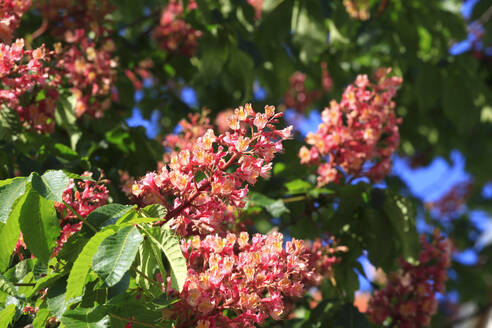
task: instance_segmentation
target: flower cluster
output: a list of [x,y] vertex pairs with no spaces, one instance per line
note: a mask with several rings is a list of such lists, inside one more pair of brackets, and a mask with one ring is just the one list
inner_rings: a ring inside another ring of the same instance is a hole
[[331,92],[333,85],[333,81],[328,70],[328,66],[326,62],[321,62],[321,89],[317,89],[310,91],[307,90],[306,85],[306,74],[299,72],[293,73],[289,79],[289,87],[284,96],[284,102],[286,107],[295,109],[299,112],[304,112],[311,104],[319,99],[323,93]]
[[2,0],[0,4],[0,40],[7,43],[11,43],[13,31],[18,28],[22,15],[30,8],[31,4],[31,0]]
[[108,30],[107,26],[110,21],[107,17],[114,11],[114,7],[109,0],[37,0],[36,7],[39,11],[46,22],[46,27],[49,31],[51,35],[63,41],[66,31],[72,31],[89,28],[92,33],[94,33],[94,38],[98,38],[105,34]]
[[[62,227],[61,235],[53,252],[53,256],[56,256],[71,235],[79,231],[82,227],[83,222],[78,217],[86,218],[91,212],[107,203],[109,192],[105,184],[110,181],[103,179],[103,173],[98,182],[91,179],[83,180],[76,182],[72,179],[62,195],[64,202],[70,206],[68,207],[63,203],[55,203],[55,208],[60,218],[60,227]],[[92,178],[92,173],[86,171],[82,176]]]
[[[195,29],[183,19],[184,11],[184,7],[181,0],[171,0],[163,10],[159,25],[153,31],[153,36],[158,42],[161,48],[170,53],[177,53],[185,56],[192,57],[194,54],[198,45],[197,40],[202,36],[202,32]],[[188,2],[187,10],[189,11],[197,8],[196,2],[193,0]]]
[[459,214],[464,207],[466,203],[472,192],[473,186],[472,181],[465,181],[456,184],[444,195],[436,201],[432,202],[426,204],[426,207],[432,210],[438,217],[443,218],[449,218],[454,217]]
[[113,87],[116,79],[116,71],[117,61],[111,56],[114,49],[114,43],[109,39],[97,42],[87,37],[86,31],[81,28],[72,32],[68,31],[64,37],[68,45],[65,49],[58,49],[59,57],[59,66],[63,67],[64,74],[71,87],[72,92],[76,98],[75,112],[77,117],[79,117],[86,113],[96,117],[101,117],[104,111],[110,107],[111,103],[111,95],[115,91]]
[[[303,241],[293,239],[283,244],[283,235],[279,233],[264,235],[256,234],[250,239],[248,233],[242,232],[238,234],[228,234],[224,237],[209,235],[204,238],[196,236],[181,245],[188,262],[188,278],[183,291],[179,296],[183,300],[175,305],[172,311],[180,327],[189,327],[196,323],[198,327],[254,327],[254,324],[261,324],[268,317],[278,320],[286,316],[292,307],[292,301],[303,296],[307,288],[315,279],[315,265],[323,262],[322,267],[329,267],[335,261],[334,257],[327,259],[322,256],[316,257],[312,255],[314,248],[307,247]],[[316,245],[314,252],[319,255],[323,252],[320,245]]]
[[423,327],[429,325],[431,317],[437,309],[436,293],[443,292],[445,282],[447,278],[447,270],[450,265],[451,249],[451,243],[436,230],[431,240],[427,241],[426,236],[421,236],[422,249],[419,258],[419,265],[413,265],[401,259],[401,271],[391,276],[387,285],[382,289],[375,292],[369,303],[368,313],[370,320],[379,325],[390,320],[392,326],[396,326],[404,328]]
[[113,55],[115,48],[110,36],[112,32],[108,15],[114,10],[114,6],[108,1],[85,0],[81,1],[67,0],[42,0],[37,3],[37,8],[42,14],[51,35],[63,43],[55,44],[59,71],[59,76],[70,88],[76,99],[75,112],[78,118],[86,113],[96,117],[101,117],[104,111],[110,107],[112,98],[117,99],[117,92],[114,86],[116,78],[116,70],[117,62]]
[[[191,152],[197,140],[206,133],[208,129],[213,129],[213,127],[210,123],[207,110],[202,110],[202,113],[192,113],[188,115],[188,120],[182,119],[178,124],[180,132],[176,134],[170,134],[166,136],[163,142],[163,146],[172,151],[166,153],[164,156],[164,162],[169,162],[173,154],[178,151],[187,149]],[[160,164],[160,168],[164,164]]]
[[308,91],[305,86],[306,75],[301,72],[294,72],[289,79],[290,86],[285,95],[284,98],[285,105],[289,108],[294,108],[300,112],[304,111],[310,106],[312,102],[317,100],[320,96],[320,92],[316,90],[314,91]]
[[313,147],[309,148],[304,146],[300,149],[299,156],[302,164],[319,163],[318,172],[318,185],[322,186],[331,182],[337,182],[342,174],[341,170],[353,177],[365,176],[374,181],[378,181],[390,172],[391,164],[391,154],[397,149],[399,142],[399,136],[398,125],[401,121],[395,116],[394,109],[395,105],[392,99],[402,81],[400,77],[389,77],[390,69],[381,68],[375,75],[375,84],[371,83],[366,75],[359,75],[354,84],[348,86],[344,92],[340,104],[333,100],[328,107],[322,113],[322,121],[316,133],[309,133],[306,138],[306,142]]
[[168,163],[157,172],[151,172],[134,184],[132,190],[135,201],[141,205],[160,203],[169,209],[164,221],[171,220],[170,226],[183,236],[223,231],[229,222],[224,214],[233,212],[233,208],[242,208],[245,204],[244,199],[248,192],[248,186],[256,183],[258,177],[268,177],[271,169],[274,155],[283,150],[282,142],[290,137],[292,126],[279,131],[274,127],[283,113],[275,113],[274,106],[265,106],[265,113],[256,113],[249,103],[236,109],[234,114],[228,117],[229,131],[216,136],[213,130],[209,129],[194,142],[191,149],[186,148],[172,154]]
[[370,4],[369,0],[344,0],[343,3],[345,7],[347,12],[352,18],[363,21],[367,20],[370,18],[370,14],[369,10],[370,8]]
[[59,80],[50,76],[52,70],[47,64],[52,58],[52,53],[46,51],[45,46],[32,50],[25,50],[23,39],[18,39],[11,46],[0,42],[0,103],[11,110],[16,111],[23,125],[32,130],[45,133],[51,133],[54,129],[54,114],[58,97],[58,93],[56,87],[60,82]]

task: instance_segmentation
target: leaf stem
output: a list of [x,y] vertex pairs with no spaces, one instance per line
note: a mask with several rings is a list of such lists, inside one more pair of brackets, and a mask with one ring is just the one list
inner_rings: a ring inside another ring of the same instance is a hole
[[14,286],[23,287],[32,287],[36,285],[35,283],[13,283]]
[[307,195],[302,195],[298,196],[295,196],[282,199],[282,200],[284,203],[288,203],[292,202],[301,201],[307,199]]
[[151,278],[138,269],[133,265],[130,267],[137,273],[150,282],[156,286],[162,289],[163,285],[157,281]]

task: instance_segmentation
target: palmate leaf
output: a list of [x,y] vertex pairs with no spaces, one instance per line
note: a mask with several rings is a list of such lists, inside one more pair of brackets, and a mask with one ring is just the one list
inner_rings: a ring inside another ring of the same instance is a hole
[[88,308],[79,308],[72,310],[65,311],[61,319],[62,325],[63,323],[66,327],[75,328],[99,328],[110,327],[110,319],[108,315],[106,315],[102,308],[99,307],[94,309]]
[[152,230],[150,233],[146,231],[146,234],[150,239],[154,245],[158,247],[165,255],[170,265],[171,271],[172,287],[180,292],[182,291],[187,277],[187,270],[186,261],[181,250],[180,241],[177,235],[173,231],[163,225],[161,228]]
[[28,184],[26,198],[21,207],[20,212],[19,224],[27,247],[31,253],[35,255],[39,260],[46,263],[48,262],[60,230],[59,225],[59,221],[57,217],[56,212],[53,206],[53,202],[41,197],[39,193],[31,188],[31,184]]
[[35,172],[31,174],[31,181],[33,189],[37,191],[43,198],[54,201],[62,202],[62,194],[64,190],[65,190],[69,183],[69,178],[63,171],[59,170],[57,171],[47,171],[41,176]]
[[10,323],[13,319],[16,311],[16,308],[14,304],[11,304],[1,311],[0,312],[0,328],[8,328],[10,324]]
[[93,257],[92,262],[94,271],[103,279],[107,286],[111,287],[120,281],[123,276],[129,269],[134,260],[140,245],[143,240],[143,237],[135,226],[131,226],[123,228],[113,235],[108,237],[99,245],[97,253]]
[[25,184],[26,178],[20,177],[18,178],[10,179],[10,181],[4,185],[0,186],[0,223],[6,223],[11,212],[13,208],[15,202],[18,198],[24,194],[25,190]]
[[78,300],[82,295],[88,274],[92,265],[92,258],[97,253],[99,245],[108,237],[116,233],[118,227],[111,226],[98,232],[88,241],[75,261],[67,281],[67,287],[65,299],[68,303]]

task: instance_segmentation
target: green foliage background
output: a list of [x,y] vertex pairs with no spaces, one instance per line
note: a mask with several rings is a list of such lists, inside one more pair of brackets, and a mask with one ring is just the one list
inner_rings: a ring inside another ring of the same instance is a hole
[[[473,190],[463,215],[447,224],[432,216],[397,175],[386,178],[388,189],[382,189],[363,183],[355,185],[332,185],[323,189],[315,188],[312,171],[298,162],[299,142],[289,142],[274,167],[272,179],[255,184],[246,213],[253,221],[257,231],[265,233],[273,229],[272,217],[280,218],[279,229],[291,236],[310,239],[329,231],[350,249],[334,273],[340,289],[336,290],[327,282],[322,288],[324,300],[311,312],[305,304],[298,319],[269,325],[292,327],[366,327],[370,323],[350,305],[359,283],[354,268],[363,271],[356,259],[367,249],[371,263],[389,272],[397,267],[399,257],[416,259],[418,247],[415,219],[418,214],[450,236],[460,250],[476,244],[468,212],[479,209],[492,215],[492,207],[481,191],[492,178],[492,106],[490,58],[474,56],[472,51],[453,57],[449,52],[450,45],[467,37],[467,25],[459,11],[462,2],[457,0],[371,0],[371,19],[359,22],[348,15],[341,0],[264,0],[261,20],[255,20],[254,9],[244,0],[197,0],[199,9],[186,13],[186,20],[203,33],[196,56],[188,58],[163,51],[149,35],[156,24],[165,1],[113,0],[116,10],[111,16],[119,61],[117,86],[120,97],[102,119],[75,118],[70,90],[65,90],[57,109],[57,130],[50,136],[24,131],[8,107],[0,110],[0,179],[14,179],[0,182],[0,328],[10,319],[28,323],[19,311],[40,288],[50,287],[46,300],[38,304],[41,308],[33,326],[41,327],[47,317],[55,314],[66,327],[78,327],[89,321],[91,327],[118,326],[106,313],[121,314],[131,307],[145,319],[156,323],[156,313],[171,301],[148,285],[149,295],[145,302],[133,302],[126,287],[119,286],[126,278],[130,284],[149,284],[126,273],[133,264],[143,270],[154,265],[174,276],[173,281],[182,287],[182,262],[165,268],[161,258],[151,257],[156,248],[170,258],[166,250],[169,231],[148,231],[144,242],[141,232],[127,223],[150,217],[132,207],[105,208],[93,222],[98,232],[87,231],[73,241],[73,254],[63,254],[66,266],[61,268],[48,257],[59,232],[49,219],[56,215],[51,205],[60,198],[68,176],[61,171],[80,173],[86,170],[104,170],[111,181],[111,198],[114,203],[129,203],[119,187],[119,171],[124,170],[137,177],[155,169],[164,152],[158,138],[172,132],[179,120],[201,109],[187,106],[180,98],[181,87],[190,86],[197,92],[199,105],[210,109],[212,118],[222,110],[252,101],[255,80],[266,89],[267,99],[253,103],[257,109],[267,104],[282,105],[290,76],[296,71],[306,72],[308,89],[321,89],[321,62],[326,62],[335,85],[333,91],[322,96],[312,107],[323,108],[332,99],[339,99],[345,87],[357,74],[373,72],[381,66],[391,67],[404,81],[396,100],[398,116],[403,118],[399,156],[411,159],[418,165],[426,165],[439,155],[449,160],[452,150],[459,150],[466,159],[466,170],[473,178]],[[472,301],[481,309],[489,309],[492,289],[492,248],[488,246],[480,251],[478,264],[470,266],[453,263],[456,279],[450,280],[448,288],[458,291],[462,303]],[[143,128],[129,128],[125,122],[135,105],[133,84],[123,74],[147,57],[153,60],[156,84],[144,90],[144,98],[137,104],[146,118],[157,108],[162,114],[160,137],[148,139]],[[36,258],[13,264],[7,250],[16,242],[19,230],[23,232],[25,241]],[[35,10],[24,16],[18,36],[29,36],[42,22]],[[491,5],[491,1],[481,0],[474,9],[472,20],[480,19]],[[107,255],[123,248],[136,263]],[[489,46],[492,34],[490,21],[485,21],[483,43]],[[433,321],[434,327],[443,327],[450,322],[443,311]],[[33,46],[54,44],[47,34],[35,39]],[[118,213],[118,223],[101,229],[102,219],[109,220]],[[119,235],[131,235],[133,244],[121,245]],[[303,196],[303,201],[284,203],[282,198]],[[97,256],[108,257],[108,261],[93,265]],[[34,283],[34,287],[15,287],[14,283]],[[31,217],[41,221],[32,225]],[[39,279],[39,271],[48,275]]]

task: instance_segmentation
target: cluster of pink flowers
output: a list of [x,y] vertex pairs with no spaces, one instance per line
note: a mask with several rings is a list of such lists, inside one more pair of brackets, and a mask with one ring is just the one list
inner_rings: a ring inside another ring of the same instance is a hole
[[[198,45],[198,39],[202,36],[202,32],[195,29],[183,19],[184,11],[184,7],[181,0],[170,0],[164,9],[161,17],[159,26],[156,27],[153,32],[153,36],[158,42],[161,48],[170,53],[177,53],[185,56],[192,57],[194,54]],[[190,0],[187,6],[187,12],[197,8],[197,4],[194,0]]]
[[74,31],[78,29],[84,29],[89,28],[96,39],[104,35],[108,30],[107,26],[110,21],[107,16],[114,11],[115,7],[107,0],[37,0],[35,6],[40,12],[46,23],[46,29],[49,29],[49,33],[56,38],[63,40],[66,31]]
[[312,91],[308,91],[305,86],[306,75],[301,72],[294,72],[289,79],[290,86],[285,95],[284,98],[285,105],[289,108],[294,108],[300,112],[304,112],[310,105],[320,97],[320,92],[316,90]]
[[419,256],[419,265],[413,265],[401,259],[401,272],[396,273],[391,276],[387,285],[382,289],[375,292],[369,303],[368,312],[369,318],[375,323],[380,325],[389,320],[391,325],[404,328],[423,327],[429,325],[431,316],[435,313],[437,306],[436,293],[443,292],[450,262],[452,248],[450,243],[437,229],[429,242],[425,236],[421,236],[422,249]]
[[309,133],[305,140],[312,148],[304,146],[300,149],[299,156],[303,164],[318,164],[318,185],[322,186],[332,182],[337,182],[342,175],[342,171],[352,177],[366,176],[373,181],[381,180],[389,173],[391,166],[391,154],[397,149],[399,142],[399,136],[398,125],[401,120],[397,118],[394,112],[395,105],[392,100],[403,79],[396,77],[388,77],[392,69],[381,68],[375,74],[375,84],[371,83],[366,75],[359,75],[354,84],[348,86],[344,91],[341,102],[332,101],[329,107],[322,112],[322,121],[316,133]]
[[[213,127],[210,123],[207,110],[202,110],[202,113],[192,113],[188,115],[188,120],[182,119],[178,124],[181,130],[178,134],[170,134],[166,136],[162,145],[172,151],[168,152],[164,155],[164,162],[169,162],[173,154],[178,151],[187,149],[191,152],[197,140],[206,133],[208,129],[213,129]],[[165,164],[159,162],[159,169]]]
[[282,142],[291,136],[292,126],[279,131],[275,126],[283,113],[275,113],[274,106],[265,106],[265,113],[256,113],[250,104],[236,108],[234,115],[229,116],[228,121],[230,130],[217,136],[212,129],[208,129],[201,137],[197,138],[191,149],[183,149],[172,154],[168,163],[157,172],[151,172],[134,184],[132,191],[135,201],[142,205],[160,203],[168,208],[168,215],[162,220],[167,221],[171,220],[170,226],[183,236],[224,231],[230,221],[223,217],[225,213],[232,213],[234,208],[242,208],[246,204],[244,199],[248,192],[248,186],[256,183],[258,177],[268,177],[271,169],[274,155],[283,150]]
[[31,4],[31,0],[2,0],[0,3],[0,40],[3,42],[10,43],[12,39],[12,35],[14,31],[18,28],[22,15],[30,8]]
[[343,3],[345,7],[347,12],[352,18],[363,21],[368,20],[370,17],[370,1],[368,0],[344,0]]
[[426,204],[426,207],[432,210],[435,214],[441,218],[450,218],[455,216],[459,214],[463,209],[466,203],[472,192],[473,188],[473,182],[469,180],[455,184],[446,194],[436,201],[432,202]]
[[[182,300],[173,307],[172,314],[177,320],[179,327],[189,327],[193,325],[200,327],[255,327],[255,324],[261,324],[268,317],[278,320],[286,316],[293,307],[293,301],[303,296],[308,287],[319,281],[315,271],[318,264],[327,269],[336,261],[335,257],[323,255],[330,247],[318,245],[312,248],[306,246],[303,241],[294,239],[283,244],[283,235],[278,232],[266,235],[255,234],[250,242],[248,233],[242,232],[238,234],[228,234],[223,238],[216,235],[209,235],[203,238],[196,236],[181,245],[188,262],[188,278],[183,291],[179,296]],[[320,256],[312,256],[313,252]]]
[[112,40],[108,39],[97,42],[91,39],[86,35],[86,31],[82,29],[66,32],[65,39],[68,44],[67,48],[56,50],[59,54],[59,65],[63,67],[64,75],[69,83],[72,87],[71,89],[76,98],[75,114],[79,117],[86,113],[96,117],[101,117],[104,111],[110,107],[113,94],[114,92],[116,97],[116,91],[113,87],[116,79],[116,73],[117,61],[111,56],[115,48]]
[[[105,179],[103,173],[98,181],[88,180],[83,180],[76,182],[72,179],[62,195],[63,200],[77,213],[75,213],[63,203],[55,203],[55,208],[60,218],[60,227],[62,227],[62,231],[52,255],[56,256],[71,235],[79,231],[82,227],[83,222],[78,217],[86,218],[92,211],[106,204],[109,196],[109,191],[105,185],[110,182]],[[86,171],[82,176],[92,177],[92,173]]]
[[32,130],[40,132],[49,133],[54,130],[54,114],[58,97],[58,93],[56,89],[60,82],[59,80],[50,76],[51,69],[46,62],[51,60],[52,52],[47,52],[44,46],[33,50],[25,50],[23,39],[18,39],[11,46],[0,42],[0,103],[10,109],[16,111],[23,125]]
[[317,89],[310,91],[307,90],[306,85],[306,74],[296,71],[298,72],[293,73],[289,79],[289,87],[284,97],[284,102],[286,107],[295,109],[299,112],[304,112],[310,105],[321,97],[323,93],[327,93],[331,91],[333,87],[333,81],[328,70],[328,66],[326,62],[321,62],[321,86],[322,86],[321,90]]
[[117,61],[113,56],[115,46],[110,36],[113,31],[110,28],[108,15],[114,10],[114,6],[108,1],[85,0],[81,1],[67,0],[43,0],[37,3],[37,8],[41,13],[46,23],[45,26],[53,37],[64,43],[55,44],[60,78],[69,86],[76,99],[75,110],[76,116],[79,117],[86,113],[92,116],[99,117],[110,107],[112,100],[117,100],[117,91],[115,87]]

